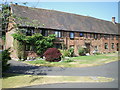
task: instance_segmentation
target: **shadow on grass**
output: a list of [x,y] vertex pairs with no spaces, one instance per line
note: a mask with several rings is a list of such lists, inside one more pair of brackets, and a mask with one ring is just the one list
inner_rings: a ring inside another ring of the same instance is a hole
[[16,74],[8,73],[2,73],[2,78],[14,77],[15,76],[20,76],[20,74]]

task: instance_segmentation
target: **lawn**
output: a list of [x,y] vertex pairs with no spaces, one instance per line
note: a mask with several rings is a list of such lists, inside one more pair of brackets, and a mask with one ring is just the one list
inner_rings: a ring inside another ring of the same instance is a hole
[[102,65],[108,63],[113,62],[118,60],[118,53],[111,53],[107,54],[95,55],[87,56],[83,56],[73,57],[61,59],[63,60],[59,62],[48,62],[44,60],[39,59],[37,60],[31,61],[27,61],[23,62],[26,63],[38,66],[42,66],[57,67],[86,67],[91,66]]
[[35,75],[37,76],[33,75],[27,75],[13,74],[3,73],[7,76],[3,77],[2,82],[2,88],[15,88],[28,86],[35,85],[49,84],[60,83],[74,83],[78,82],[81,83],[79,82],[84,83],[82,82],[86,83],[85,82],[89,83],[94,82],[110,82],[114,80],[113,78],[101,77],[85,76],[43,76],[43,75],[41,76],[37,75],[39,76]]
[[[0,80],[2,80],[2,88],[15,88],[28,86],[35,85],[49,84],[60,83],[84,83],[82,82],[86,83],[97,82],[97,83],[102,82],[110,82],[114,80],[113,78],[104,77],[94,76],[47,76],[41,75],[43,76],[39,75],[27,75],[17,74],[3,73],[4,75],[5,76],[1,79]],[[46,66],[63,67],[84,67],[100,65],[107,63],[113,62],[118,60],[118,54],[116,53],[108,53],[110,54],[105,54],[90,56],[84,56],[74,57],[66,58],[59,62],[48,62],[44,60],[42,60],[38,58],[38,60],[32,61],[24,61],[24,63],[33,64],[33,65],[42,66]]]

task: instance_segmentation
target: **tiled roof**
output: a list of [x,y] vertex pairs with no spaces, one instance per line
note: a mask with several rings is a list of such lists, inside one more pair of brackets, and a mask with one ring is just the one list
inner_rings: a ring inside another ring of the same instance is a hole
[[24,17],[28,19],[24,19],[21,23],[19,20],[15,22],[21,24],[21,26],[28,26],[24,23],[27,22],[33,23],[33,21],[37,20],[37,23],[41,24],[40,25],[39,27],[43,28],[54,29],[70,31],[88,32],[94,33],[98,33],[113,34],[118,34],[118,24],[113,24],[112,22],[99,19],[87,16],[85,16],[69,13],[63,12],[52,10],[43,9],[39,8],[34,8],[23,6],[17,5],[13,5],[12,3],[11,7],[13,14],[14,14],[19,17]]

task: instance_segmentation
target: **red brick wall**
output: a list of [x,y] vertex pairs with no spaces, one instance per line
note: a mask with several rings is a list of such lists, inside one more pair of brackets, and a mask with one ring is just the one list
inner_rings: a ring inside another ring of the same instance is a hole
[[[75,37],[74,39],[70,39],[69,36],[69,32],[67,31],[62,31],[63,38],[60,39],[63,39],[63,42],[59,42],[59,41],[58,39],[57,43],[63,43],[67,46],[68,50],[71,46],[74,46],[74,49],[75,55],[78,55],[78,46],[85,46],[85,43],[90,43],[90,54],[93,54],[94,49],[95,51],[95,46],[97,46],[100,53],[102,53],[115,52],[117,49],[116,45],[118,43],[118,39],[117,41],[115,36],[113,41],[111,38],[104,39],[104,37],[96,39],[95,40],[93,36],[94,36],[92,33],[92,38],[90,38],[90,34],[88,33],[87,32],[88,37],[86,39],[86,34],[85,32],[84,37],[80,37],[79,34],[79,32],[75,32]],[[9,31],[6,33],[6,48],[7,48],[11,47],[11,51],[12,51],[11,57],[13,57],[17,58],[16,53],[15,49],[14,51],[13,40],[14,40],[12,36],[10,35],[16,31],[14,29]],[[34,52],[26,52],[26,55],[29,57],[37,57],[37,54]],[[54,34],[54,30],[49,30],[49,33],[47,34]],[[108,49],[105,49],[104,46],[105,43],[108,43]],[[114,46],[114,49],[111,49],[111,43],[112,43],[116,44]],[[39,33],[38,32],[37,29],[35,32]],[[99,33],[98,36],[99,37],[100,37]]]
[[33,51],[26,51],[25,53],[27,57],[38,57],[38,55]]
[[[69,32],[64,31],[63,34],[64,40],[63,44],[64,43],[67,47],[69,50],[70,46],[74,46],[76,56],[77,54],[78,56],[78,46],[85,46],[85,43],[90,43],[90,54],[93,54],[94,49],[95,51],[95,46],[99,47],[98,48],[98,51],[101,53],[115,52],[117,49],[116,44],[118,43],[118,39],[117,41],[115,36],[113,41],[109,36],[107,39],[104,39],[104,37],[100,37],[100,34],[98,34],[98,38],[96,39],[94,39],[94,35],[93,33],[91,38],[90,35],[90,33],[85,33],[84,32],[84,37],[80,37],[79,34],[79,32],[75,32],[75,38],[74,39],[70,39],[69,36]],[[108,49],[105,49],[105,43],[108,43]],[[111,43],[114,43],[114,49],[111,49]],[[86,39],[86,34],[87,34],[87,38]],[[53,30],[52,32],[54,32]]]

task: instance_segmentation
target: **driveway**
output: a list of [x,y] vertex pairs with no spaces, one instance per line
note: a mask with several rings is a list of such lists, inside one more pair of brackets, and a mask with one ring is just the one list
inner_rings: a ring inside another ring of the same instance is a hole
[[44,67],[34,66],[23,63],[19,62],[21,61],[16,61],[12,60],[8,62],[11,63],[11,68],[6,72],[13,73],[23,74],[40,75],[51,75],[62,76],[60,75],[67,76],[98,76],[114,78],[115,80],[113,82],[101,83],[75,83],[69,84],[71,83],[65,84],[57,84],[43,85],[39,85],[27,87],[25,88],[62,88],[60,87],[65,88],[69,88],[67,87],[72,88],[117,88],[118,86],[118,62],[114,62],[110,63],[100,66],[89,67],[79,68],[68,68],[52,67]]

